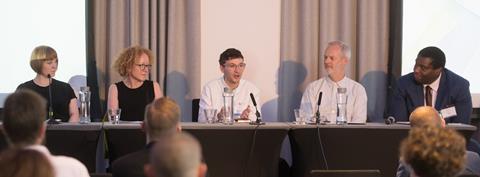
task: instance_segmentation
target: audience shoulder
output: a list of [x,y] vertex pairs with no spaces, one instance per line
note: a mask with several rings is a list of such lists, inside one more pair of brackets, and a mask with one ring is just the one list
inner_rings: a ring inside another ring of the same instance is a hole
[[66,156],[54,156],[50,157],[53,158],[52,163],[56,171],[64,175],[58,175],[61,176],[84,177],[89,177],[89,173],[85,165],[78,160],[74,158]]

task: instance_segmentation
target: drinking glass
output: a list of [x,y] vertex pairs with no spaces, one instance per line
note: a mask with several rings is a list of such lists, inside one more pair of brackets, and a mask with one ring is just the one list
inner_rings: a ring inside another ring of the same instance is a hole
[[119,122],[121,114],[121,109],[119,108],[114,109],[110,108],[109,110],[108,108],[108,114],[110,123],[115,124],[119,124]]

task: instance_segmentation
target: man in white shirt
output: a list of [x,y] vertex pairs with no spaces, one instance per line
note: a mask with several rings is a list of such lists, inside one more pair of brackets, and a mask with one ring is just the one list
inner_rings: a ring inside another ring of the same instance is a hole
[[[345,76],[345,67],[349,62],[351,55],[351,48],[341,41],[333,41],[328,43],[324,56],[324,66],[328,74],[328,76],[323,77],[309,84],[306,89],[302,97],[300,108],[306,115],[309,118],[314,116],[318,109],[319,109],[322,121],[328,121],[331,123],[336,123],[337,107],[337,102],[336,98],[337,92],[337,88],[346,88],[347,100],[347,123],[365,123],[367,118],[367,97],[365,89],[361,84]],[[317,104],[320,91],[322,95],[320,107],[318,108]]]
[[53,156],[46,147],[42,145],[45,137],[46,129],[45,119],[46,115],[46,101],[41,96],[34,92],[29,90],[19,90],[7,97],[4,106],[4,118],[2,126],[11,148],[26,148],[36,150],[45,155],[51,162],[55,172],[55,177],[90,177],[87,168],[80,162],[74,158],[63,156]]
[[229,48],[220,55],[219,64],[220,69],[223,74],[223,77],[210,81],[203,87],[199,107],[199,113],[198,122],[206,122],[204,110],[207,109],[214,109],[218,110],[217,117],[222,118],[224,105],[223,96],[224,88],[228,88],[229,90],[233,90],[234,96],[233,111],[236,118],[256,120],[255,109],[250,97],[250,93],[253,94],[257,103],[259,102],[259,89],[252,83],[241,78],[246,66],[243,56],[239,50],[233,48]]

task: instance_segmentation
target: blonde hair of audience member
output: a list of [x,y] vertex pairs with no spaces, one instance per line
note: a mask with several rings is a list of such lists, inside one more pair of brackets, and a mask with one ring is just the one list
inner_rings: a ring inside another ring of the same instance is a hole
[[[33,79],[36,84],[40,86],[45,87],[50,84],[50,78],[48,78],[48,74],[53,78],[55,75],[58,68],[58,59],[57,52],[52,48],[48,46],[40,45],[42,46],[38,46],[32,51],[30,59],[30,65],[33,71],[38,75]],[[72,98],[69,103],[69,122],[79,122],[79,113],[76,98]]]
[[170,136],[166,135],[161,136],[155,144],[150,155],[150,164],[145,165],[144,169],[146,176],[153,177],[204,177],[206,174],[207,168],[206,164],[202,163],[202,151],[200,143],[194,137],[187,133],[179,133]]
[[410,114],[409,119],[411,127],[417,127],[425,125],[431,125],[441,127],[445,127],[445,121],[437,111],[437,110],[432,107],[428,106],[422,106],[417,108]]
[[35,150],[27,149],[22,149],[15,148],[11,149],[4,150],[0,155],[0,177],[54,177],[54,171],[52,165],[49,161],[47,157],[40,152]]
[[412,176],[426,177],[453,177],[460,173],[465,165],[466,157],[465,138],[452,129],[429,125],[424,125],[420,127],[413,127],[410,131],[408,137],[402,141],[400,149],[401,159],[402,160],[413,169]]
[[19,90],[9,95],[5,101],[4,107],[3,129],[9,144],[13,147],[20,148],[36,144],[41,144],[44,138],[46,127],[45,123],[46,113],[46,100],[41,96],[35,92],[27,89]]
[[162,134],[167,133],[173,133],[181,131],[180,118],[180,109],[174,100],[168,97],[161,97],[163,98],[156,99],[151,103],[146,106],[145,118],[144,121],[143,126],[147,136],[147,142],[149,142]]

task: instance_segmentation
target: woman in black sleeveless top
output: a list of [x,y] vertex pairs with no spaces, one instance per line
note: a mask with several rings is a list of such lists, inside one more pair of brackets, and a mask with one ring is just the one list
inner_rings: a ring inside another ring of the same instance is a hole
[[114,66],[117,71],[123,78],[123,80],[114,84],[109,87],[108,100],[108,108],[121,108],[121,113],[120,120],[127,121],[142,121],[144,118],[145,106],[154,100],[163,96],[158,83],[147,80],[152,65],[151,65],[153,58],[150,50],[138,46],[134,46],[123,51],[117,59]]
[[[47,114],[49,111],[50,104],[52,108],[52,118],[57,119],[61,119],[62,122],[79,122],[79,113],[77,105],[77,99],[73,90],[69,84],[58,80],[53,79],[58,68],[58,59],[56,51],[52,47],[42,45],[35,48],[32,52],[30,62],[30,67],[37,73],[34,79],[21,84],[16,89],[30,89],[41,95],[47,102]],[[51,92],[51,104],[50,101],[50,90]]]

